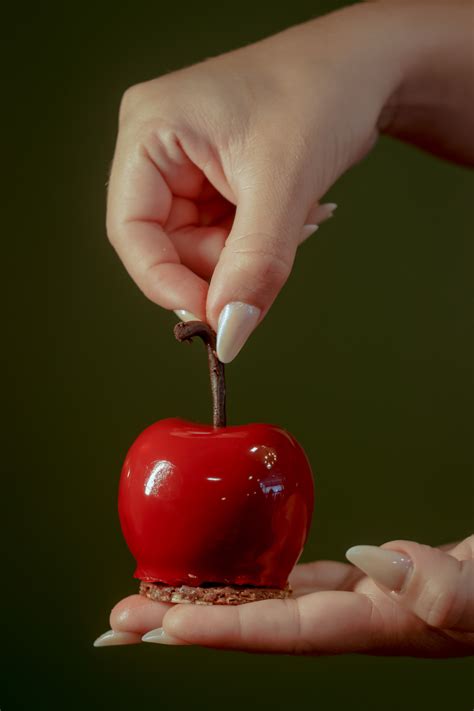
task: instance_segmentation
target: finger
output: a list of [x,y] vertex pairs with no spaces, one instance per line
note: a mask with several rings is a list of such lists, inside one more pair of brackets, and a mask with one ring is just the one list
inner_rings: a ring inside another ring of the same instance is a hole
[[195,202],[185,198],[173,197],[170,209],[164,228],[168,235],[184,227],[198,225],[199,221],[199,212]]
[[321,205],[318,202],[310,211],[298,239],[298,245],[302,244],[306,240],[319,229],[320,224],[326,221],[332,217],[337,206],[335,203],[328,203]]
[[306,219],[305,224],[315,224],[319,225],[332,217],[337,207],[337,203],[326,203],[322,204],[316,203],[311,209],[308,214]]
[[95,647],[119,646],[137,644],[142,641],[142,635],[151,628],[161,625],[162,618],[170,606],[163,603],[157,603],[139,595],[132,595],[119,602],[112,610],[110,616],[111,629],[98,637],[94,642]]
[[217,330],[217,353],[221,361],[227,363],[234,359],[255,327],[263,318],[290,274],[299,237],[308,210],[303,200],[293,200],[291,195],[282,195],[270,185],[262,185],[254,189],[248,188],[241,194],[232,228],[211,280],[207,303],[208,322]]
[[164,227],[167,233],[169,234],[180,228],[188,226],[197,225],[203,226],[218,225],[229,218],[233,218],[235,211],[235,207],[219,194],[217,196],[207,201],[201,202],[179,197],[173,196],[170,210]]
[[456,547],[451,555],[439,549],[409,541],[394,541],[385,544],[380,548],[373,546],[355,546],[346,553],[347,558],[362,570],[403,608],[412,612],[431,627],[447,630],[459,630],[467,632],[474,632],[474,568],[473,557],[474,535]]
[[235,213],[235,206],[230,203],[222,196],[219,194],[212,199],[201,203],[199,203],[199,224],[203,226],[218,224],[229,217],[234,217]]
[[358,568],[351,565],[334,561],[326,561],[322,560],[320,561],[297,565],[293,570],[289,578],[289,582],[295,597],[318,591],[329,590],[352,590],[357,581],[364,575]]
[[[187,309],[201,318],[205,318],[205,306],[208,288],[208,284],[180,262],[179,254],[163,228],[170,215],[172,203],[172,195],[165,178],[142,145],[124,142],[119,135],[118,145],[113,164],[109,187],[107,213],[107,229],[110,240],[131,276],[148,298],[167,309]],[[200,188],[193,173],[191,181],[184,170],[182,177],[184,197],[189,197]],[[170,161],[164,161],[176,182],[175,172],[169,166]]]
[[[175,198],[170,213],[166,226],[169,236],[178,253],[181,262],[199,276],[207,280],[211,278],[219,259],[232,225],[233,215],[225,218],[221,221],[218,220],[218,213],[222,211],[221,204],[222,198],[215,201],[218,206],[212,217],[217,223],[208,227],[195,227],[198,221],[202,222],[207,220],[197,216],[198,211],[196,206],[191,201],[180,198]],[[322,223],[331,217],[336,206],[333,202],[322,205],[317,205],[310,213],[311,217]],[[300,244],[318,229],[318,224],[305,224],[298,241]]]
[[296,599],[282,600],[269,600],[232,607],[205,607],[177,605],[165,614],[162,625],[166,634],[193,644],[221,648],[260,652],[329,654],[366,651],[383,644],[384,631],[378,616],[374,615],[371,601],[367,596],[346,592],[319,592]]
[[110,614],[110,623],[112,630],[120,632],[133,633],[141,636],[149,630],[161,626],[162,620],[166,612],[170,609],[171,605],[167,603],[163,603],[151,600],[141,595],[132,595],[122,600],[114,606]]
[[193,272],[204,279],[210,279],[223,248],[228,234],[227,230],[221,227],[185,227],[169,235],[179,255],[181,262]]
[[451,553],[453,549],[460,545],[463,542],[459,541],[455,541],[457,542],[452,542],[444,544],[437,546],[440,550]]

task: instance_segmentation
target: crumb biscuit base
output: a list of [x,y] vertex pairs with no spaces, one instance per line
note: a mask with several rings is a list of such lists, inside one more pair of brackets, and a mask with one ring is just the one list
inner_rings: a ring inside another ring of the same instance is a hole
[[286,599],[293,593],[288,583],[284,589],[234,587],[230,586],[202,587],[193,587],[184,585],[177,587],[156,583],[140,581],[139,594],[156,601],[172,603],[187,603],[201,605],[236,605],[270,599]]

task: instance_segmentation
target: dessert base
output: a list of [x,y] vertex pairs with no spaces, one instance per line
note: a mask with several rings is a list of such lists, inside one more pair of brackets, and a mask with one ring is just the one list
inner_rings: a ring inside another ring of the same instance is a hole
[[156,601],[171,603],[187,603],[201,605],[237,605],[269,599],[285,599],[291,596],[292,591],[288,583],[284,589],[278,589],[236,586],[223,586],[195,587],[184,585],[176,587],[158,583],[140,581],[139,594]]

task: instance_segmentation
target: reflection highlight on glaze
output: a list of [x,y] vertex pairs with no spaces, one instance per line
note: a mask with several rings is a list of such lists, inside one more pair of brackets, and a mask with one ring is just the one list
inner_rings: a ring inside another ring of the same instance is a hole
[[283,477],[277,474],[272,475],[259,483],[260,487],[264,494],[278,494],[284,490],[284,486]]
[[145,485],[145,496],[156,496],[165,481],[172,473],[175,467],[169,460],[157,460],[152,466],[150,474]]
[[271,470],[277,462],[277,458],[278,459],[276,450],[274,448],[263,445],[253,447],[249,450],[253,457],[262,463],[269,470]]

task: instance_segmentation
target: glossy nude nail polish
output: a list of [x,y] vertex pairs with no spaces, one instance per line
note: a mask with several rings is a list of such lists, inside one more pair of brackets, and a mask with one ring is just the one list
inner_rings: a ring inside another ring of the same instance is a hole
[[261,310],[255,306],[240,302],[233,302],[226,305],[223,309],[219,317],[217,335],[217,344],[216,348],[218,357],[223,363],[229,363],[236,357],[259,321]]

